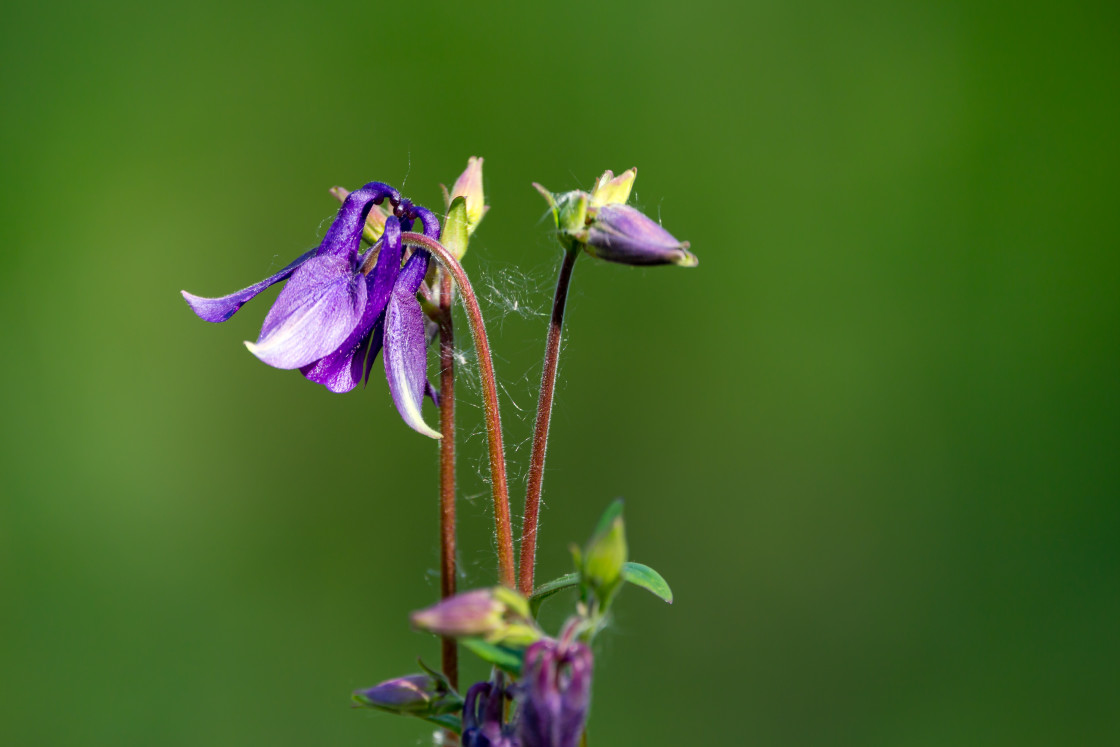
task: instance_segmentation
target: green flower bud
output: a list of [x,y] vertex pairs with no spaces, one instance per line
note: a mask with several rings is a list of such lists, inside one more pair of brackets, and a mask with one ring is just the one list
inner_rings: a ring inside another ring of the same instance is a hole
[[622,500],[616,500],[605,512],[581,556],[582,575],[584,582],[592,588],[604,604],[608,601],[611,594],[620,582],[624,563],[628,560],[628,551],[622,514]]

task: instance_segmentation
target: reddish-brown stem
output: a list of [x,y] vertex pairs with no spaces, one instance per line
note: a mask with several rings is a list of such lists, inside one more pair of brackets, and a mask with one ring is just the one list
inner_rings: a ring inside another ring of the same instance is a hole
[[460,292],[475,344],[481,381],[484,411],[487,428],[500,583],[510,588],[515,586],[514,558],[508,494],[508,481],[505,460],[496,382],[490,349],[480,308],[466,273],[455,257],[439,242],[422,234],[404,232],[401,239],[404,244],[425,249],[432,253],[450,273]]
[[[440,442],[440,576],[441,598],[446,599],[456,593],[456,497],[455,452],[454,347],[452,317],[452,279],[446,271],[441,271],[439,300],[440,418],[442,438]],[[441,656],[442,670],[453,688],[458,688],[458,653],[455,639],[444,636],[441,641]]]
[[539,511],[548,438],[567,294],[575,262],[579,252],[578,247],[572,247],[565,252],[557,282],[543,366],[528,478],[520,550],[518,590],[525,596],[530,596],[533,590]]

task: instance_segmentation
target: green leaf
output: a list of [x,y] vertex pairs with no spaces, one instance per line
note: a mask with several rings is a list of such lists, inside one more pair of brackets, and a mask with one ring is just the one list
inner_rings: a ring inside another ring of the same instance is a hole
[[516,676],[520,676],[524,655],[522,651],[492,644],[480,638],[461,638],[460,644],[488,663]]
[[538,586],[531,596],[531,600],[542,600],[568,588],[574,587],[578,584],[579,578],[577,573],[573,572],[557,578]]
[[422,719],[442,727],[453,731],[457,734],[462,733],[462,724],[460,716],[453,714],[439,714],[441,715],[427,716]]
[[671,605],[673,601],[673,593],[664,578],[655,570],[643,564],[632,562],[627,562],[623,565],[622,572],[623,580],[647,590]]
[[561,591],[574,587],[579,584],[579,574],[573,572],[552,580],[541,585],[535,590],[530,598],[530,606],[532,614],[535,617],[541,606],[546,599]]

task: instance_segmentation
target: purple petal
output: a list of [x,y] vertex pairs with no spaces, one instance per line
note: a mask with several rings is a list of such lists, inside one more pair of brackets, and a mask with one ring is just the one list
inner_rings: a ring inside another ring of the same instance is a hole
[[382,238],[382,247],[378,256],[376,265],[369,275],[370,305],[376,307],[378,316],[384,311],[401,271],[401,262],[403,249],[400,222],[395,216],[389,216],[386,221]]
[[293,276],[280,294],[265,320],[257,344],[245,342],[251,352],[267,364],[284,369],[301,368],[339,349],[361,321],[367,300],[366,282],[360,275],[356,276],[350,261],[343,257],[327,255],[315,257],[307,261]]
[[428,384],[426,376],[427,358],[424,317],[415,293],[426,272],[428,256],[426,252],[416,252],[408,261],[399,276],[389,300],[384,325],[385,368],[391,394],[398,411],[407,424],[416,431],[434,438],[440,438],[441,434],[427,426],[422,417],[422,402]]
[[368,333],[360,339],[357,345],[349,347],[343,346],[337,351],[311,364],[301,367],[301,372],[310,381],[321,384],[334,393],[343,393],[352,391],[362,379],[363,369],[372,336]]
[[433,239],[439,240],[440,236],[440,229],[439,222],[435,215],[429,210],[421,206],[413,206],[413,211],[417,218],[421,221],[423,228],[423,233]]
[[[346,340],[334,352],[311,364],[301,368],[301,372],[310,380],[324,385],[330,392],[341,393],[352,390],[362,379],[364,366],[370,345],[372,329],[385,310],[394,282],[399,274],[402,249],[400,225],[396,216],[389,216],[386,221],[381,248],[374,270],[364,280],[367,287],[367,299],[362,318]],[[375,353],[380,350],[380,337]]]
[[648,265],[675,264],[683,266],[695,266],[698,259],[688,251],[689,243],[677,240],[658,223],[629,205],[611,204],[600,208],[588,231],[587,251],[593,255],[605,260],[633,265]]
[[253,285],[229,295],[217,298],[208,298],[193,295],[184,290],[181,294],[196,314],[205,321],[215,323],[223,322],[229,319],[248,301],[272,285],[288,278],[298,268],[315,254],[315,250],[309,250],[284,268],[280,272]]
[[400,195],[394,188],[379,182],[372,182],[348,195],[339,210],[336,218],[328,230],[317,252],[317,256],[356,256],[365,223],[366,217],[374,204],[379,204],[387,197],[392,202],[400,202]]

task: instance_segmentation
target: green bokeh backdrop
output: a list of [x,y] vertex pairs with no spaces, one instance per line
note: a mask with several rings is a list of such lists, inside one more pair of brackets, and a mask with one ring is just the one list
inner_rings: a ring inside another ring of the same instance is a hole
[[[592,745],[1102,745],[1120,740],[1120,208],[1120,14],[1115,3],[683,3],[8,3],[0,26],[3,162],[0,209],[3,429],[0,468],[0,743],[8,745],[422,745],[423,724],[348,708],[348,692],[438,658],[435,642],[408,629],[406,613],[435,599],[435,445],[402,426],[377,375],[367,390],[339,397],[256,361],[239,342],[254,339],[273,292],[221,327],[195,320],[177,291],[221,294],[255,281],[319,240],[335,208],[326,188],[382,178],[431,205],[473,154],[484,156],[490,210],[466,261],[484,298],[503,392],[515,497],[520,498],[547,307],[558,255],[531,180],[559,189],[587,187],[601,170],[639,166],[636,201],[697,251],[699,269],[629,269],[584,259],[577,265],[545,493],[540,573],[557,576],[610,498],[626,497],[632,555],[662,570],[678,594],[672,608],[632,590],[597,653]],[[493,580],[477,387],[462,386],[463,585]]]

